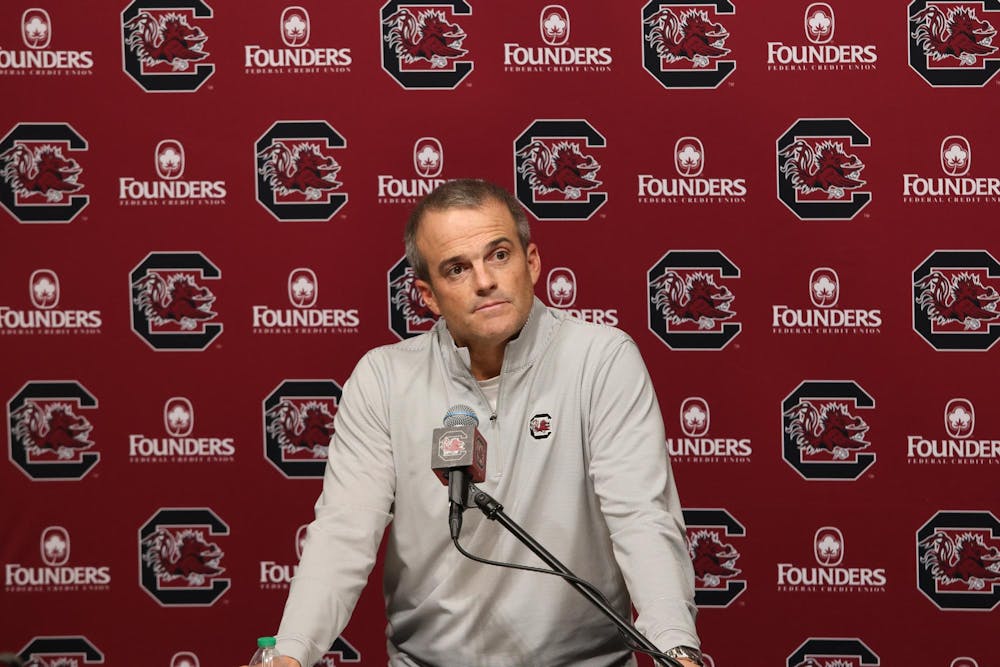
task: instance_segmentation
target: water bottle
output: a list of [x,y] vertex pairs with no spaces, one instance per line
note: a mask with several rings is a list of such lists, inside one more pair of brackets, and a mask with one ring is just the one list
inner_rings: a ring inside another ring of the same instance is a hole
[[263,667],[273,667],[277,659],[280,655],[276,649],[276,641],[274,637],[270,636],[257,638],[257,649],[249,663],[250,667],[258,666]]

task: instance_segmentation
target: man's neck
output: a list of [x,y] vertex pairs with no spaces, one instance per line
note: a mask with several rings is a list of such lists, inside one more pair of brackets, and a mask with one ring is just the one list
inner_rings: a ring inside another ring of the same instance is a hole
[[474,378],[479,381],[486,380],[495,377],[500,374],[504,357],[504,353],[506,346],[506,342],[498,346],[486,348],[471,345],[468,347],[470,358],[470,370]]

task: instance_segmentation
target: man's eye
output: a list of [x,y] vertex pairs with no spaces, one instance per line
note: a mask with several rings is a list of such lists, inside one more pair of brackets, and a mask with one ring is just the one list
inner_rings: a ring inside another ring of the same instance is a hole
[[510,251],[502,249],[497,251],[494,255],[496,259],[501,261],[507,259],[510,255]]
[[464,268],[460,265],[454,265],[449,267],[447,271],[448,275],[456,276],[461,274]]

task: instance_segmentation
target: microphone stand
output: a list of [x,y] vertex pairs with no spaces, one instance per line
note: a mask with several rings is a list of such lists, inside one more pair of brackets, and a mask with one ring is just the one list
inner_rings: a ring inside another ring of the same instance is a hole
[[[503,511],[503,506],[491,496],[470,483],[469,492],[471,499],[489,520],[495,520],[512,534],[555,571],[574,577],[575,575]],[[587,587],[572,579],[566,579],[567,583],[573,587],[580,593],[636,643],[646,649],[659,653],[659,649],[592,591]],[[671,658],[656,656],[653,660],[671,667],[684,667]]]

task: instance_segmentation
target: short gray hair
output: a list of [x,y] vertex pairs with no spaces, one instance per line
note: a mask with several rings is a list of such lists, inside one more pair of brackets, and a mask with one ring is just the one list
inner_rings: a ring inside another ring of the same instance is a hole
[[419,227],[425,214],[431,211],[440,211],[458,208],[478,209],[490,202],[495,202],[506,207],[515,222],[518,236],[522,248],[526,249],[530,242],[530,227],[527,216],[517,199],[507,190],[491,182],[480,179],[455,179],[443,183],[421,200],[412,211],[407,222],[404,235],[406,258],[418,278],[425,281],[430,281],[429,267],[417,248],[416,238]]

